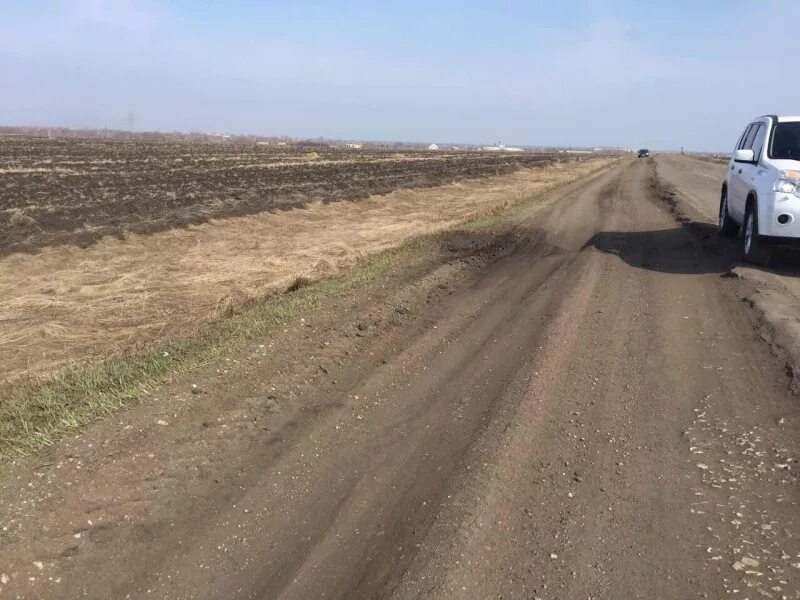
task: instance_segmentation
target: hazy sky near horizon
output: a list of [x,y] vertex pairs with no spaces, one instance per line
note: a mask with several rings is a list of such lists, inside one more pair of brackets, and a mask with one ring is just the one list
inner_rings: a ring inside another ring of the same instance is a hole
[[474,2],[467,0],[380,2],[357,0],[334,2],[279,1],[123,0],[0,0],[0,125],[25,125],[127,128],[133,114],[133,129],[224,132],[402,141],[569,145],[729,150],[748,118],[765,113],[800,113],[800,86],[793,67],[800,2],[719,0],[571,0]]

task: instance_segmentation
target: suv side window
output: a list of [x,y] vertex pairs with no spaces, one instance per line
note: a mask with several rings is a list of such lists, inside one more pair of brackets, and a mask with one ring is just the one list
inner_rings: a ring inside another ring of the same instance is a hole
[[762,123],[760,123],[757,129],[751,146],[754,152],[754,160],[759,161],[763,148],[765,140],[766,134],[766,126]]
[[735,149],[741,149],[746,148],[744,144],[753,126],[752,124],[746,128],[739,139]]
[[742,145],[742,149],[752,149],[754,140],[760,124],[758,123],[753,123]]

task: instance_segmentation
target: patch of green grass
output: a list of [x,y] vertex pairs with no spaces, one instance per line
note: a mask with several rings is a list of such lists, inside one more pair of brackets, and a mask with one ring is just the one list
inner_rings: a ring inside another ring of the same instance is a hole
[[286,324],[298,315],[318,307],[326,299],[343,295],[385,273],[406,253],[415,249],[413,244],[403,248],[388,250],[371,258],[345,275],[331,277],[308,285],[294,292],[271,298],[202,328],[194,335],[185,339],[160,345],[147,354],[136,356],[117,356],[97,364],[68,370],[45,382],[31,380],[18,382],[0,398],[0,461],[29,454],[42,447],[50,446],[69,433],[135,402],[140,396],[179,375],[241,348],[246,341],[268,333]]

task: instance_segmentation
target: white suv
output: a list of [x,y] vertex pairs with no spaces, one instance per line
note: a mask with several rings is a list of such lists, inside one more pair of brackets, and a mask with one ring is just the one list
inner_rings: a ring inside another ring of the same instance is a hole
[[719,214],[719,229],[722,234],[731,237],[741,233],[745,260],[763,265],[769,259],[771,243],[800,245],[800,117],[767,115],[756,119],[745,128],[734,150],[722,189]]

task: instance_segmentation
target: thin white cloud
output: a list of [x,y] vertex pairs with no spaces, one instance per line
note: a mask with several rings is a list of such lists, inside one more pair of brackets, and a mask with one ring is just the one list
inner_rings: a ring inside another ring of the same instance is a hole
[[90,24],[138,33],[154,31],[165,19],[166,15],[161,5],[152,0],[65,0],[61,9],[67,24],[80,26],[86,24]]

